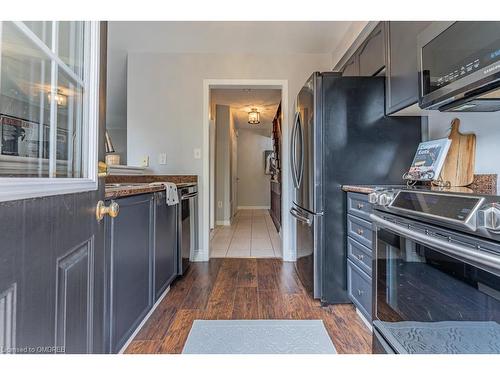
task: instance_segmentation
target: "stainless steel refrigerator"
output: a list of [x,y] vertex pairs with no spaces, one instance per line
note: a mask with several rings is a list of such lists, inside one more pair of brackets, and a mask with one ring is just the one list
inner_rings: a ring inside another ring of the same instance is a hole
[[293,202],[290,213],[295,220],[297,257],[296,268],[302,284],[313,296],[325,303],[347,303],[346,226],[346,196],[340,186],[347,184],[401,184],[404,171],[410,166],[417,146],[421,139],[421,117],[385,117],[384,77],[343,77],[339,74],[331,72],[321,73],[316,72],[310,77],[300,91],[296,99],[296,111],[291,136],[290,168],[294,186]]

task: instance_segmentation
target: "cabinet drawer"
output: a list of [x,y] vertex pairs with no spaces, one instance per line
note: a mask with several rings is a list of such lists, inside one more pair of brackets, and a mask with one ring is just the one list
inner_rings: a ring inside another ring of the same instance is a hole
[[372,301],[372,285],[371,278],[352,262],[348,259],[347,263],[348,289],[348,294],[352,301],[365,317],[371,322]]
[[372,250],[362,245],[353,239],[348,236],[348,256],[350,260],[369,275],[371,275],[372,271]]
[[371,249],[372,247],[372,227],[371,223],[365,220],[356,217],[352,215],[348,214],[347,219],[347,231],[349,236],[357,241],[363,245]]
[[364,194],[354,193],[347,193],[347,207],[348,213],[362,218],[369,221],[369,216],[372,211],[372,207],[368,200],[368,195]]

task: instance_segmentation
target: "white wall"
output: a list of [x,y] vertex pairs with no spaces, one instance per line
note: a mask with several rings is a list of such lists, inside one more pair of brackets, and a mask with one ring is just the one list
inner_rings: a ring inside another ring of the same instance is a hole
[[472,132],[476,134],[476,155],[475,172],[479,174],[495,173],[500,175],[500,113],[465,113],[461,114],[453,113],[443,113],[436,111],[432,111],[428,116],[429,135],[430,139],[444,138],[448,136],[451,122],[454,118],[460,118],[460,128],[461,132]]
[[127,55],[126,51],[114,48],[115,41],[119,36],[113,27],[108,27],[108,34],[107,69],[107,92],[106,115],[106,126],[116,152],[121,158],[121,164],[127,164],[127,113],[126,109],[127,101],[127,83],[126,79],[127,63],[126,65]]
[[238,175],[239,179],[238,188],[238,206],[249,207],[247,206],[270,207],[270,176],[265,174],[265,166],[264,151],[268,150],[272,150],[272,141],[268,131],[255,129],[256,130],[242,129],[238,129]]
[[[203,160],[193,158],[193,148],[202,148],[203,138],[203,117],[209,115],[203,113],[203,80],[208,79],[251,79],[286,80],[288,84],[288,124],[283,124],[290,129],[293,118],[295,96],[305,81],[313,71],[331,70],[331,54],[177,54],[131,53],[128,58],[127,139],[128,164],[137,165],[143,155],[150,155],[151,168],[154,173],[181,174],[187,173],[201,176],[203,172]],[[167,165],[159,165],[157,162],[159,152],[167,152]],[[293,248],[283,249],[285,259],[294,260]],[[200,184],[200,207],[204,206],[201,200],[204,190],[210,187]],[[200,233],[205,230],[200,210]],[[204,253],[208,249],[201,249]]]
[[[150,155],[150,167],[154,173],[187,173],[202,174],[202,161],[193,159],[193,149],[202,147],[203,87],[203,79],[284,79],[289,81],[289,107],[292,114],[295,95],[311,73],[316,70],[330,70],[330,56],[326,54],[258,55],[205,54],[174,54],[130,53],[128,60],[127,135],[128,161],[129,165],[139,165],[142,156]],[[158,156],[160,152],[167,152],[167,165],[158,165]]]

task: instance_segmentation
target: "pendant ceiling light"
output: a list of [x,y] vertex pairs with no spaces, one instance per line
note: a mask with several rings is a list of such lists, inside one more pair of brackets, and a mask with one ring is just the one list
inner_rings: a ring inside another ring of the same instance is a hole
[[251,124],[255,125],[260,123],[260,114],[257,110],[256,108],[252,108],[250,112],[248,114],[248,123]]

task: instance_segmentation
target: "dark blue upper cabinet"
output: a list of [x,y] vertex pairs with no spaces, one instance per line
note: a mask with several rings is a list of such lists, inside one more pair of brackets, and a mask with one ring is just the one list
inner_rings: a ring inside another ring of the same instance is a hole
[[358,53],[359,67],[359,76],[374,76],[380,73],[385,68],[385,22],[380,22],[370,34],[360,48]]
[[391,21],[386,23],[386,114],[391,114],[414,104],[418,102],[418,84],[417,61],[417,35],[431,23],[428,21]]

